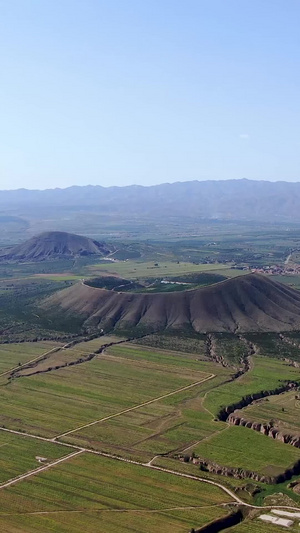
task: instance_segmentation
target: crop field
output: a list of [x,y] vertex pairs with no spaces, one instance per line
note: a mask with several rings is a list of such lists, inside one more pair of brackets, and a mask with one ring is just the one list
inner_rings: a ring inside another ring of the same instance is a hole
[[59,273],[52,273],[34,274],[32,277],[33,279],[36,278],[46,279],[59,282],[60,281],[78,281],[83,277],[70,272],[63,272]]
[[[101,354],[90,362],[28,377],[22,377],[11,381],[7,386],[0,388],[0,401],[5,407],[0,416],[0,424],[14,429],[32,432],[44,436],[51,437],[61,433],[143,403],[204,379],[210,375],[207,369],[193,361],[187,363],[185,368],[167,367],[151,360],[147,361],[116,357],[106,354]],[[64,416],[61,416],[61,408],[63,404]]]
[[2,263],[0,266],[0,279],[6,279],[15,280],[28,278],[37,274],[45,273],[54,274],[62,272],[70,272],[74,262],[71,258],[67,258],[40,263],[38,262],[30,262],[14,263],[7,265]]
[[116,454],[142,461],[149,461],[154,455],[183,450],[228,426],[221,422],[212,422],[211,415],[203,410],[201,398],[197,397],[201,391],[201,385],[192,392],[177,395],[119,416],[110,420],[88,427],[66,436],[62,440],[70,443]]
[[284,433],[290,433],[300,435],[300,399],[298,399],[299,393],[291,390],[290,392],[284,393],[260,400],[252,405],[240,412],[243,417],[249,420],[266,423],[272,422],[274,426]]
[[69,348],[68,345],[62,346],[60,350],[51,353],[44,358],[42,358],[29,366],[25,366],[18,371],[18,376],[28,376],[34,373],[48,371],[49,369],[56,370],[63,365],[69,364],[82,358],[86,358],[89,354],[93,353],[103,345],[112,342],[119,342],[123,339],[120,337],[106,335],[89,341],[77,343]]
[[[196,336],[176,344],[176,336],[162,336],[161,342],[164,347],[150,346],[129,342],[111,346],[88,362],[56,369],[57,365],[75,361],[97,350],[104,344],[125,340],[115,335],[107,335],[66,348],[56,342],[25,343],[1,345],[0,363],[11,369],[60,345],[61,350],[49,354],[32,369],[21,368],[16,377],[10,380],[6,374],[1,379],[0,449],[0,525],[4,531],[25,533],[55,531],[59,533],[104,531],[108,533],[141,531],[148,533],[164,531],[183,533],[230,513],[230,508],[219,505],[233,499],[217,487],[201,483],[201,479],[210,479],[233,490],[242,487],[248,480],[237,480],[200,471],[199,467],[174,459],[178,455],[195,454],[224,466],[254,471],[262,475],[277,475],[300,460],[300,450],[240,426],[232,426],[214,419],[221,407],[240,400],[243,396],[262,390],[270,390],[299,377],[299,370],[283,359],[270,357],[261,352],[251,357],[250,369],[238,379],[229,381],[248,345],[241,340],[225,335],[214,335],[216,353],[230,363],[225,367],[212,361],[207,350],[207,336]],[[295,392],[267,398],[266,402],[258,402],[244,411],[274,405],[273,419],[289,413],[294,401]],[[5,482],[43,466],[47,467],[6,487],[1,486]],[[159,343],[159,335],[154,335],[139,342]],[[247,519],[239,527],[251,527],[259,522]],[[199,481],[179,476],[175,472],[199,477]],[[172,470],[173,474],[154,469],[158,466]],[[242,491],[244,501],[252,502],[251,497]],[[182,350],[186,344],[187,351],[171,350],[176,346]],[[20,359],[23,349],[27,358]],[[41,373],[28,376],[32,370]],[[142,464],[134,464],[123,460],[135,461]],[[21,433],[10,433],[5,430],[14,430]],[[27,437],[23,432],[31,434],[34,438]],[[294,421],[291,410],[290,425]],[[158,457],[165,453],[170,457]]]
[[59,446],[54,443],[42,441],[24,436],[11,433],[1,430],[0,433],[0,484],[20,475],[44,465],[69,454],[71,449],[63,446]]
[[19,362],[22,365],[35,358],[41,356],[45,353],[51,350],[53,348],[58,347],[62,344],[52,341],[47,342],[26,343],[8,344],[0,344],[0,375],[10,369],[15,367],[19,365]]
[[272,390],[290,381],[299,381],[299,370],[282,360],[259,356],[253,357],[253,368],[246,374],[232,383],[226,384],[210,392],[206,397],[204,405],[212,412],[216,414],[225,406],[233,404],[239,401],[245,396],[258,392]]
[[[141,348],[133,345],[126,344],[112,347],[108,351],[110,360],[123,365],[123,361],[130,362],[149,367],[155,368],[166,376],[179,373],[182,377],[185,373],[191,373],[191,384],[200,381],[199,385],[130,411],[67,435],[63,440],[77,445],[91,447],[98,450],[124,455],[128,457],[146,461],[151,459],[156,453],[165,453],[179,449],[183,449],[217,431],[224,425],[220,422],[213,422],[212,415],[202,408],[203,396],[207,389],[226,379],[229,372],[225,369],[220,370],[210,362],[199,361],[197,356],[193,354],[182,354]],[[218,375],[210,379],[214,370]]]
[[271,476],[279,474],[296,463],[300,458],[300,450],[291,446],[288,446],[279,441],[274,441],[268,437],[252,430],[238,426],[232,426],[224,431],[205,440],[206,441],[193,448],[194,452],[202,458],[215,462],[220,465],[239,468],[252,471]]
[[120,336],[110,334],[112,335],[102,335],[94,339],[85,341],[84,342],[80,342],[71,347],[71,351],[79,355],[82,354],[91,353],[98,349],[103,345],[106,344],[119,342],[126,339]]
[[[299,518],[294,520],[292,526],[287,528],[269,523],[267,523],[259,519],[259,516],[263,514],[271,514],[271,516],[276,516],[266,511],[262,511],[255,519],[251,520],[247,519],[234,527],[227,529],[226,532],[231,533],[274,533],[277,531],[279,533],[283,531],[288,531],[292,533],[299,532]],[[287,518],[286,516],[281,518]]]
[[96,531],[120,532],[138,531],[142,530],[146,532],[161,531],[184,533],[193,527],[199,527],[217,517],[225,516],[229,512],[218,505],[231,501],[230,496],[216,487],[167,473],[90,454],[83,453],[47,470],[2,490],[1,499],[1,508],[5,503],[5,514],[1,509],[0,516],[1,525],[4,531],[17,531],[21,527],[22,532],[55,531],[63,533],[84,531],[92,533]]
[[244,270],[240,269],[230,268],[228,264],[225,266],[220,265],[215,264],[217,265],[212,265],[210,266],[220,267],[222,268],[216,268],[213,270],[214,274],[224,276],[228,278],[233,278],[249,274],[249,270]]
[[100,275],[103,273],[115,274],[122,277],[131,279],[134,278],[144,278],[142,277],[153,278],[167,276],[175,276],[181,274],[186,274],[202,272],[210,272],[214,273],[216,271],[220,274],[222,274],[223,269],[230,270],[229,265],[227,264],[196,264],[184,262],[169,261],[155,262],[127,261],[123,261],[119,262],[109,262],[97,264],[89,266],[87,270],[90,276]]
[[208,369],[208,373],[211,369],[211,363],[199,360],[199,356],[203,354],[195,353],[197,354],[164,350],[160,350],[146,347],[141,347],[130,343],[111,347],[106,351],[113,357],[119,357],[125,360],[134,361],[146,362],[150,364],[154,363],[162,366],[167,371],[173,367],[174,369],[183,368],[189,369],[196,372],[203,369]]
[[[175,277],[187,275],[195,273],[207,273],[228,278],[231,278],[248,274],[250,271],[230,268],[230,264],[226,263],[209,264],[199,263],[168,261],[163,260],[161,263],[158,258],[158,262],[145,262],[128,260],[120,261],[104,261],[97,264],[93,264],[82,267],[80,273],[70,271],[36,273],[31,275],[27,275],[24,279],[29,280],[49,280],[57,282],[73,281],[74,282],[84,279],[94,278],[95,276],[110,275],[124,277],[128,279],[157,278],[163,278],[167,276]],[[285,282],[292,286],[298,283],[295,275],[291,281],[291,276],[273,276],[278,281]],[[184,290],[179,285],[178,290]],[[165,288],[161,287],[162,291]]]

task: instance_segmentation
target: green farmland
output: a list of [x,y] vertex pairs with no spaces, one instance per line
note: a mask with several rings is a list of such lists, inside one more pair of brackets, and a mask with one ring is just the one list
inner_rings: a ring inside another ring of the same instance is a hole
[[214,461],[218,464],[241,469],[253,471],[263,475],[274,476],[293,466],[300,458],[300,453],[299,449],[286,445],[279,441],[273,441],[268,437],[257,432],[240,426],[232,426],[227,429],[207,439],[194,448],[195,453],[202,458]]
[[54,348],[59,347],[61,344],[50,341],[48,342],[25,343],[13,344],[4,344],[0,345],[0,375],[17,366],[22,365],[36,358],[40,357]]
[[[244,342],[225,335],[215,336],[217,354],[227,360],[226,367],[209,358],[206,335],[178,342],[178,352],[169,348],[176,346],[176,336],[162,337],[163,348],[129,342],[114,345],[84,363],[84,358],[109,342],[119,343],[123,338],[109,335],[73,345],[51,342],[24,343],[2,345],[2,361],[4,372],[17,366],[17,372],[11,379],[9,372],[1,377],[0,400],[3,407],[0,417],[0,489],[0,525],[8,533],[23,532],[54,531],[66,533],[104,531],[109,533],[139,531],[142,522],[145,533],[165,531],[184,533],[229,513],[236,494],[249,504],[255,500],[242,488],[250,481],[202,472],[195,464],[179,461],[178,457],[196,455],[224,466],[248,470],[264,475],[277,475],[295,464],[300,459],[300,450],[248,429],[218,421],[216,415],[221,407],[239,401],[244,395],[263,390],[270,390],[290,380],[298,380],[299,370],[280,357],[272,358],[263,354],[252,356],[249,370],[232,382],[232,377],[244,353]],[[217,487],[202,483],[201,479],[215,482],[232,491],[233,497]],[[295,506],[299,505],[299,497],[290,490],[288,495]],[[247,519],[239,527],[249,527],[260,522]],[[157,345],[158,335],[143,339]],[[278,413],[286,395],[279,395]],[[260,490],[267,494],[267,485],[259,483]],[[276,402],[275,396],[269,398],[269,406]],[[25,363],[37,358],[28,368]],[[157,466],[174,472],[159,471]],[[258,408],[259,403],[246,409]],[[192,477],[180,477],[177,473]]]
[[[107,354],[101,354],[87,364],[83,364],[26,377],[22,377],[14,380],[5,387],[0,388],[0,401],[6,406],[0,417],[0,424],[10,428],[36,433],[42,436],[51,437],[101,418],[106,417],[180,389],[202,380],[210,375],[209,368],[200,366],[197,371],[194,365],[187,363],[186,368],[166,367],[150,360],[146,361],[111,356]],[[77,359],[79,349],[77,345],[75,349]],[[64,416],[61,416],[61,408],[63,404]],[[82,350],[86,350],[85,342]],[[73,357],[71,348],[69,354]]]
[[218,488],[187,479],[180,479],[174,475],[84,453],[50,469],[10,487],[2,489],[2,509],[5,503],[5,513],[0,511],[1,525],[5,531],[17,531],[21,527],[23,532],[54,531],[65,533],[84,531],[92,533],[96,531],[123,532],[139,530],[142,522],[143,531],[150,533],[154,531],[186,532],[193,524],[198,527],[217,517],[225,516],[229,511],[219,505],[230,501],[230,497]]
[[300,402],[297,391],[292,391],[282,394],[269,397],[271,398],[264,399],[244,409],[242,415],[248,420],[255,421],[268,424],[272,423],[277,428],[284,433],[296,435],[300,435]]
[[46,465],[59,458],[68,455],[72,450],[63,446],[58,446],[53,443],[43,441],[20,435],[18,435],[4,431],[0,431],[0,485],[17,476],[40,467]]
[[[279,532],[287,530],[288,531],[294,533],[299,531],[299,524],[298,526],[299,519],[296,519],[293,524],[293,526],[287,528],[269,523],[267,523],[259,519],[259,514],[255,519],[251,520],[247,520],[233,527],[226,530],[229,533],[273,533],[277,531]],[[261,514],[270,514],[265,512],[261,512]],[[285,516],[281,518],[286,518]]]
[[218,375],[214,375],[215,366],[207,361],[199,361],[197,355],[163,351],[156,351],[126,344],[121,346],[114,346],[108,350],[108,360],[121,366],[130,364],[144,368],[156,369],[157,378],[161,372],[168,380],[174,373],[183,376],[187,373],[190,377],[190,384],[201,382],[196,386],[125,413],[74,432],[64,437],[64,441],[77,445],[91,447],[98,450],[120,454],[146,461],[158,453],[166,453],[172,450],[183,449],[219,430],[222,423],[213,422],[211,415],[202,406],[203,396],[208,389],[225,380],[228,375],[228,371],[218,369]]
[[119,262],[109,262],[92,265],[88,269],[89,274],[95,276],[102,273],[106,273],[118,275],[118,276],[131,279],[148,277],[153,278],[167,276],[173,276],[193,273],[210,272],[214,273],[215,272],[222,274],[223,270],[230,271],[228,264],[194,264],[185,262],[169,261],[155,262],[127,261],[123,261]]
[[253,359],[253,366],[248,373],[237,380],[233,383],[229,383],[221,387],[217,388],[207,395],[205,401],[205,405],[212,413],[216,414],[225,406],[233,404],[241,400],[245,396],[262,391],[266,391],[274,389],[290,381],[299,381],[299,370],[280,359],[271,359],[270,357],[256,356]]

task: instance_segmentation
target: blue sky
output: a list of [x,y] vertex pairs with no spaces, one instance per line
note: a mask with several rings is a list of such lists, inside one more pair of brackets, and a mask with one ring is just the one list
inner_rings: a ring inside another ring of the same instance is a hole
[[238,178],[300,181],[300,0],[4,0],[0,0],[0,189],[66,187],[74,184],[127,185],[135,183],[146,185],[176,181]]

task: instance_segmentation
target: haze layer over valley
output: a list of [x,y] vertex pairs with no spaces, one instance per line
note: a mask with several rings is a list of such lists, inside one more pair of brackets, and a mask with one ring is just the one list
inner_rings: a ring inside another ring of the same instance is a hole
[[211,225],[220,222],[227,224],[238,223],[244,225],[249,223],[258,225],[299,224],[300,218],[298,206],[300,201],[300,183],[241,180],[197,181],[158,185],[149,187],[136,186],[118,187],[87,186],[39,191],[21,189],[14,191],[0,191],[0,227],[2,231],[0,242],[6,243],[24,240],[24,230],[28,238],[43,231],[68,231],[72,233],[83,233],[93,238],[108,235],[112,237],[140,235],[144,238],[164,235],[185,236],[197,234],[205,224]]

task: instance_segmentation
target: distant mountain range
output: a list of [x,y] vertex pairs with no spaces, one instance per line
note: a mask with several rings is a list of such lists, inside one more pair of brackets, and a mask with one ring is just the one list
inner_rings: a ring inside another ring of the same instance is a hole
[[28,213],[46,211],[50,209],[74,211],[75,210],[91,210],[109,215],[124,216],[130,213],[134,216],[146,218],[167,217],[184,217],[200,219],[287,222],[300,222],[300,183],[243,180],[211,181],[199,181],[181,182],[145,187],[141,186],[111,187],[106,188],[99,186],[75,186],[64,189],[51,189],[42,191],[21,189],[8,191],[0,191],[0,215],[21,216],[26,217]]

